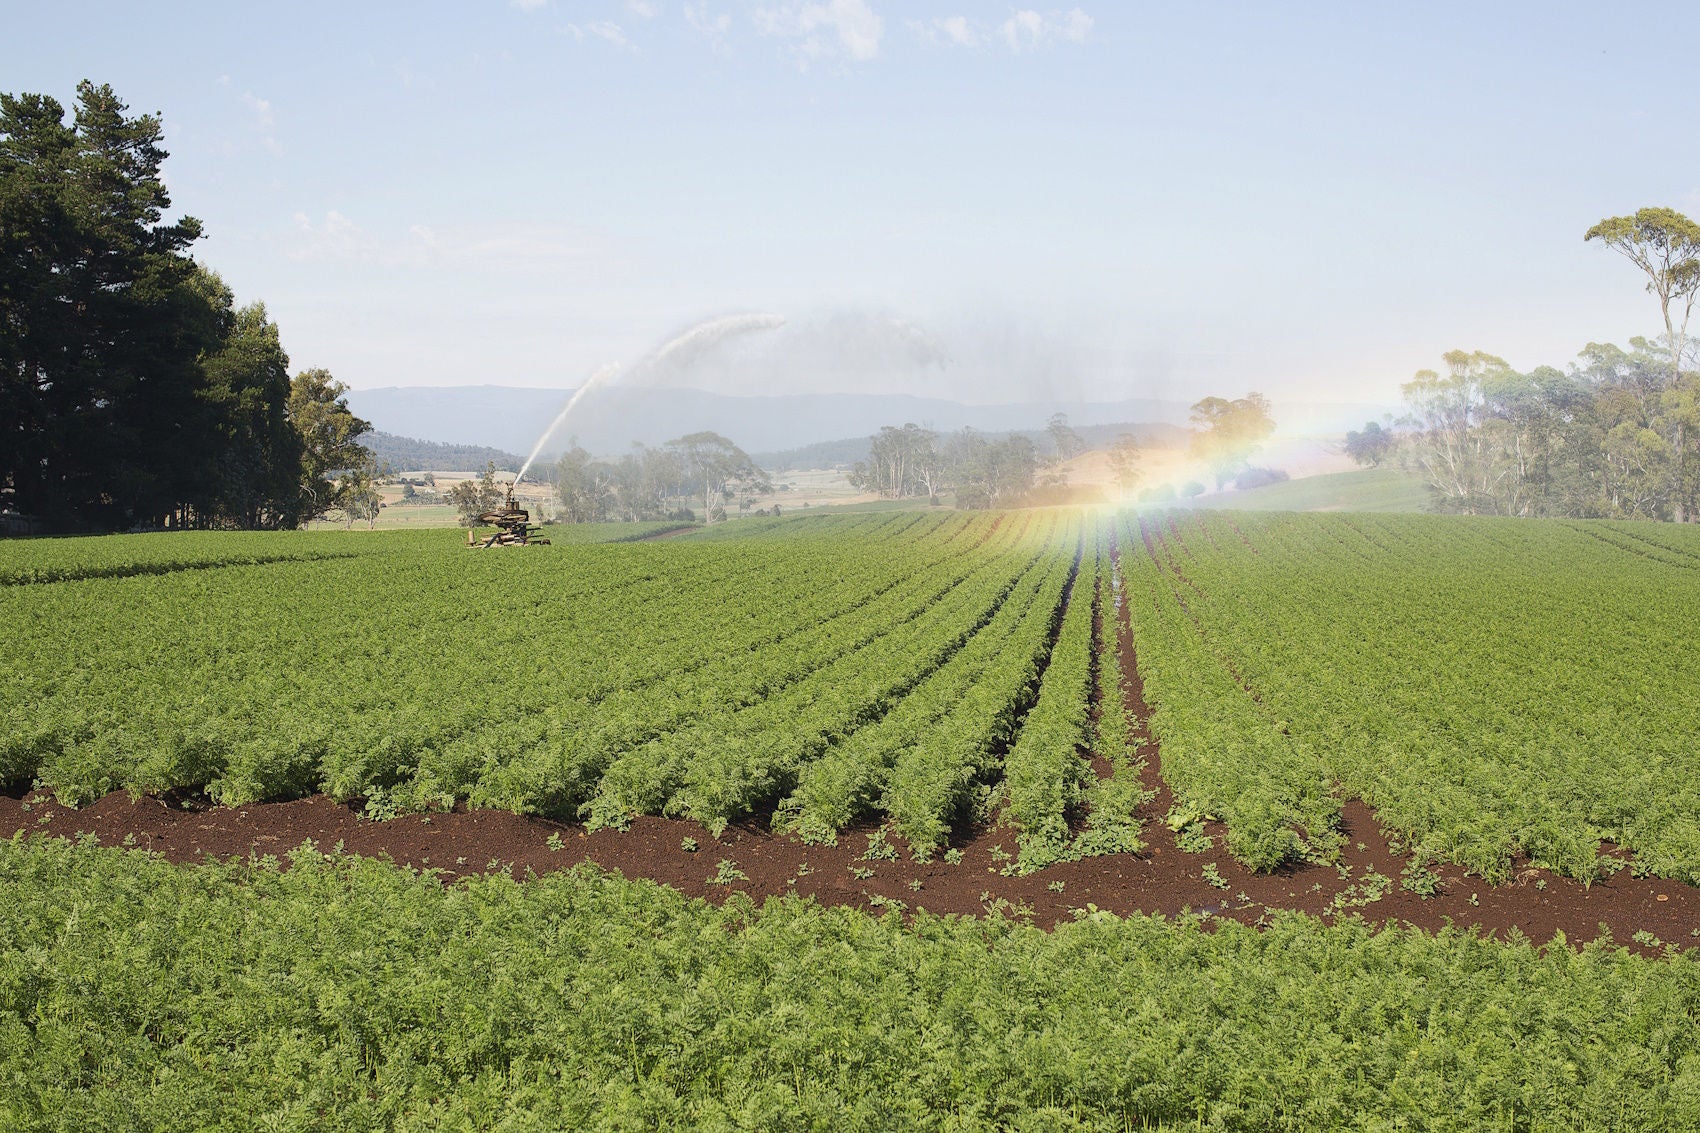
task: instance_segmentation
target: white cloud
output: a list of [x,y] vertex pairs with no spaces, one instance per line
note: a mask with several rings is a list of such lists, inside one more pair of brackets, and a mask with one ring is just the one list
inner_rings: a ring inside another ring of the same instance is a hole
[[626,0],[626,8],[633,16],[645,20],[652,19],[656,13],[656,6],[648,0]]
[[908,21],[908,26],[920,38],[932,44],[979,49],[999,39],[1013,52],[1029,51],[1059,43],[1083,44],[1088,40],[1094,24],[1093,18],[1079,7],[1067,11],[1023,9],[1014,12],[1000,25],[991,25],[960,15]]
[[547,4],[548,0],[512,0],[513,6],[523,11],[529,12],[538,10]]
[[868,61],[878,56],[884,21],[864,0],[827,0],[823,4],[793,1],[775,8],[757,8],[751,16],[762,35],[791,40],[800,67],[806,68],[813,60],[840,52],[858,62]]
[[978,48],[986,43],[989,37],[989,31],[984,25],[960,15],[932,19],[925,22],[917,20],[908,21],[908,25],[918,36],[932,43],[941,43],[970,48]]
[[250,127],[259,137],[264,149],[273,154],[281,154],[282,148],[275,136],[275,119],[271,104],[268,100],[260,98],[245,90],[240,98],[250,115]]
[[1012,51],[1031,50],[1059,41],[1078,43],[1086,42],[1094,25],[1093,18],[1078,7],[1065,12],[1057,10],[1042,13],[1032,9],[1020,9],[1002,24],[1000,34]]
[[327,212],[322,222],[315,222],[304,212],[297,212],[293,215],[297,236],[294,244],[286,253],[291,260],[311,262],[371,262],[378,258],[379,245],[377,240],[365,232],[351,219],[333,208]]
[[629,48],[633,46],[620,26],[610,21],[594,21],[582,25],[576,24],[568,24],[567,29],[580,43],[588,37],[598,38],[616,47]]
[[718,53],[725,53],[727,46],[727,40],[732,24],[732,16],[728,13],[711,14],[706,3],[686,3],[683,10],[687,23],[697,32],[707,39],[712,50]]
[[250,92],[245,91],[242,96],[243,103],[252,112],[256,128],[269,132],[274,128],[275,122],[270,102],[255,96]]

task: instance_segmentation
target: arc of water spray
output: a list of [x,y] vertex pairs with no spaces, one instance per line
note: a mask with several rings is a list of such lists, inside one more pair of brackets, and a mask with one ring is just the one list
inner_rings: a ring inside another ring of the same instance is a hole
[[514,485],[518,485],[546,444],[565,421],[578,403],[589,391],[611,379],[620,370],[617,364],[607,364],[600,368],[573,393],[563,408],[539,438],[515,478]]
[[760,330],[777,329],[787,322],[784,316],[760,313],[746,313],[721,317],[701,322],[666,343],[639,364],[640,368],[655,370],[667,365],[680,364],[688,365],[697,356],[729,337]]
[[[750,313],[719,317],[700,323],[669,341],[640,362],[632,369],[654,371],[670,365],[687,365],[706,350],[729,337],[760,330],[774,329],[787,323],[782,315]],[[516,487],[548,442],[565,422],[581,399],[593,389],[608,382],[622,369],[616,364],[608,364],[599,369],[574,392],[560,412],[538,439],[514,481]]]

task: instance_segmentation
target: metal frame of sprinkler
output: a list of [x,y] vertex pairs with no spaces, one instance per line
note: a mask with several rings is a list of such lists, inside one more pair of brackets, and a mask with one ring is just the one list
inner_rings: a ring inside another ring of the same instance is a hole
[[498,530],[481,540],[476,539],[472,532],[468,532],[468,546],[480,549],[499,546],[549,545],[551,540],[538,537],[533,532],[541,529],[530,523],[528,510],[516,506],[512,495],[517,479],[508,486],[503,506],[500,510],[484,513],[477,518],[480,526],[493,526]]

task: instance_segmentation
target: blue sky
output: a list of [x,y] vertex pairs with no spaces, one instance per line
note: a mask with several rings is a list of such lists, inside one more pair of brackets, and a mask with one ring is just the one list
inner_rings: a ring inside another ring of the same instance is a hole
[[[1694,43],[1700,9],[1677,5],[1063,4],[883,3],[878,0],[494,0],[451,4],[37,4],[8,13],[0,50],[0,90],[50,92],[68,103],[80,77],[110,82],[135,110],[164,113],[175,207],[206,222],[199,254],[247,300],[265,300],[296,366],[326,366],[351,386],[474,384],[573,386],[605,363],[629,363],[697,320],[746,311],[784,315],[796,333],[755,336],[676,379],[728,390],[893,389],[983,402],[1049,396],[1186,398],[1258,388],[1284,400],[1395,401],[1399,383],[1452,347],[1496,351],[1518,366],[1567,362],[1584,343],[1657,331],[1657,311],[1631,267],[1581,236],[1599,218],[1661,203],[1700,216],[1700,160],[1689,93],[1659,44]],[[887,341],[894,326],[935,346],[912,359]],[[1604,29],[1659,28],[1631,45]]]

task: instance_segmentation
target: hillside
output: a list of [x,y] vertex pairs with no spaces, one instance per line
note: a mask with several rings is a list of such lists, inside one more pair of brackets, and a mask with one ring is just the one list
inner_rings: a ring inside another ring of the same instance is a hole
[[481,472],[492,462],[498,470],[518,471],[524,459],[504,450],[485,446],[434,442],[377,431],[362,438],[361,443],[372,455],[380,466],[387,464],[395,471]]

